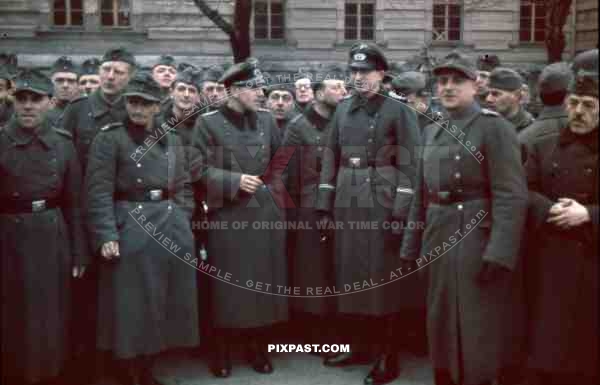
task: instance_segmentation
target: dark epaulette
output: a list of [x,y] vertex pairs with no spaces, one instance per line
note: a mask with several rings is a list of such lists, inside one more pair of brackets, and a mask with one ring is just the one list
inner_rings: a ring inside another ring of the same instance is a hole
[[481,112],[483,115],[492,116],[500,116],[499,113],[496,112],[488,109],[487,108],[483,108],[482,107]]
[[113,129],[117,127],[123,126],[124,125],[120,122],[112,122],[114,123],[110,123],[100,128],[100,131],[108,131]]
[[60,135],[64,136],[70,139],[73,139],[73,137],[71,133],[66,130],[65,130],[61,128],[56,128],[55,126],[54,131]]

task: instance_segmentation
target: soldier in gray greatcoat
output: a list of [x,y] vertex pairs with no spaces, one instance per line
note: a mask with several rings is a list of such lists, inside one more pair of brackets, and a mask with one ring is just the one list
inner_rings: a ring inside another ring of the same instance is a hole
[[523,95],[522,87],[525,82],[519,73],[509,68],[497,67],[490,74],[488,86],[489,92],[486,98],[487,105],[506,119],[514,126],[517,133],[521,131],[535,120],[530,113],[526,111],[521,102]]
[[526,180],[515,129],[495,112],[480,108],[476,101],[475,64],[465,55],[451,53],[434,71],[442,104],[449,115],[449,120],[429,125],[425,128],[424,145],[417,176],[415,197],[410,210],[409,222],[424,222],[424,228],[409,229],[405,234],[400,258],[417,263],[405,269],[427,266],[429,275],[427,326],[430,355],[435,373],[435,385],[490,385],[509,361],[509,356],[522,325],[522,313],[516,310],[520,302],[519,291],[515,289],[520,264],[519,250],[527,204]]

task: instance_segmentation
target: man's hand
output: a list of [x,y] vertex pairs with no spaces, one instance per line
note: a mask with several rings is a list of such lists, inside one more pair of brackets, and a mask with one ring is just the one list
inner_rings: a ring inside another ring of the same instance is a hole
[[254,194],[259,187],[264,183],[260,177],[246,174],[241,175],[240,184],[240,189],[248,193],[253,194]]
[[490,283],[499,279],[508,273],[510,273],[510,270],[503,266],[497,263],[489,261],[484,261],[479,272],[478,273],[476,279],[477,283],[482,286]]
[[86,270],[86,266],[82,265],[77,265],[72,267],[72,277],[75,278],[82,278]]
[[107,260],[113,260],[111,259],[116,258],[120,257],[119,247],[119,243],[116,241],[109,241],[102,245],[100,253],[103,258]]
[[322,243],[326,242],[333,237],[334,231],[333,233],[333,229],[330,229],[331,225],[330,224],[332,220],[329,214],[325,213],[326,212],[322,212],[318,214],[320,215],[318,228],[320,232],[320,239]]
[[590,215],[586,207],[572,199],[566,198],[559,198],[558,202],[551,207],[549,211],[549,217],[546,221],[563,229],[568,229],[572,227],[578,226],[587,222],[590,221]]

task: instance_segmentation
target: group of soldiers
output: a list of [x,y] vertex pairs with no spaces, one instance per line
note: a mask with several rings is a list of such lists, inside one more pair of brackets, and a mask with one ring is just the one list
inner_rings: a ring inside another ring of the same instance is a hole
[[[275,370],[267,351],[275,326],[286,325],[288,337],[307,344],[351,343],[351,352],[321,355],[328,368],[372,363],[365,385],[390,383],[403,374],[399,352],[426,338],[436,385],[596,384],[599,379],[597,362],[598,312],[598,49],[578,54],[571,63],[552,63],[542,71],[537,86],[543,107],[535,119],[526,110],[528,91],[522,76],[491,55],[474,60],[463,53],[451,52],[433,70],[435,90],[428,89],[429,79],[421,72],[392,73],[384,52],[376,44],[359,42],[349,49],[347,68],[325,66],[317,73],[274,82],[254,58],[228,66],[199,69],[162,55],[149,71],[138,69],[134,55],[122,48],[108,50],[99,61],[91,59],[78,66],[65,56],[52,65],[50,78],[33,68],[14,73],[0,66],[0,191],[0,247],[2,298],[2,384],[92,384],[105,369],[122,385],[150,385],[162,383],[152,372],[157,356],[173,349],[209,346],[211,373],[216,377],[232,376],[232,352],[243,351],[250,367],[265,375]],[[341,295],[307,296],[308,289],[354,287],[367,281],[371,288]],[[243,282],[301,289],[300,296],[244,289]],[[196,268],[206,263],[234,278],[211,277]],[[251,225],[279,223],[308,223],[302,228]],[[205,223],[230,224],[206,231]],[[108,366],[99,358],[100,352],[109,354]],[[380,225],[354,228],[357,222]]]

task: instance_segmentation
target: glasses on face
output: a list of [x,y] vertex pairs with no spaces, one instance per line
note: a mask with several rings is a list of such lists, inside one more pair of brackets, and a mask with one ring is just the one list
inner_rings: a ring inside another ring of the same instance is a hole
[[22,92],[24,93],[18,93],[15,95],[15,99],[20,103],[24,103],[29,102],[37,103],[41,102],[44,97],[45,96],[40,94],[34,93],[28,93]]
[[276,102],[280,101],[280,100],[284,102],[291,102],[292,100],[292,96],[287,93],[283,93],[281,94],[273,92],[269,95],[269,100]]

